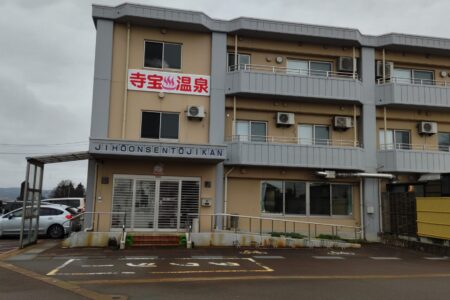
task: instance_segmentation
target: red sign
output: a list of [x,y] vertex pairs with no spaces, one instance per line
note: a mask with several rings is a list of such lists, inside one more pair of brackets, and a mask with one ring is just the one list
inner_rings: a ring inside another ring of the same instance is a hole
[[128,71],[128,89],[131,90],[172,93],[198,95],[209,96],[210,92],[210,77],[203,75],[181,74],[180,73],[164,72],[148,70],[140,70],[132,69]]

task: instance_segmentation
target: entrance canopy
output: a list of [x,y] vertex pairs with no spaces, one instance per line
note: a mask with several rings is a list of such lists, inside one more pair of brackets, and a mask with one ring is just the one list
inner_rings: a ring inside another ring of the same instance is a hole
[[87,151],[83,151],[81,152],[77,152],[58,154],[54,154],[42,156],[28,157],[27,156],[27,160],[29,163],[38,164],[43,164],[65,162],[81,160],[84,160],[89,158],[89,152]]

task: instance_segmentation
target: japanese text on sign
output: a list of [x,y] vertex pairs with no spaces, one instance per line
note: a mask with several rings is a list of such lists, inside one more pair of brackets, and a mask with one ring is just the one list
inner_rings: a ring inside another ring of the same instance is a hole
[[128,72],[128,89],[131,90],[173,93],[184,94],[201,95],[208,96],[210,93],[210,76],[163,72],[148,70],[142,70],[130,69]]

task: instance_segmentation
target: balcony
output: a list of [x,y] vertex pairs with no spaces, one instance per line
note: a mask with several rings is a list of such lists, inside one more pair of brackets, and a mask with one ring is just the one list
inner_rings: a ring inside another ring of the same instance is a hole
[[362,84],[358,79],[358,75],[353,76],[351,73],[344,73],[316,70],[306,70],[256,65],[241,65],[230,67],[229,71],[226,76],[226,86],[225,93],[228,95],[279,96],[339,100],[356,102],[360,102],[362,90]]
[[394,77],[385,80],[379,79],[375,90],[376,104],[379,105],[395,105],[399,106],[406,105],[422,107],[450,108],[450,84],[444,81],[411,79]]
[[449,147],[425,145],[399,144],[382,146],[378,153],[378,159],[379,171],[384,172],[394,172],[417,173],[448,173],[450,170],[450,156]]
[[359,147],[354,141],[334,140],[312,140],[293,138],[272,137],[260,136],[244,136],[234,136],[227,139],[228,149],[226,164],[233,165],[276,166],[283,167],[296,167],[322,169],[364,170],[363,149]]

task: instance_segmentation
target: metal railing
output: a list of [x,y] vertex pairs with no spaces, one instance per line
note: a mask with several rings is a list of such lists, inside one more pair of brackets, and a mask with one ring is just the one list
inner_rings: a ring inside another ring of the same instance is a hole
[[422,85],[426,85],[450,87],[450,82],[445,81],[441,81],[426,79],[410,78],[394,77],[390,77],[388,78],[381,78],[377,79],[377,84],[394,83],[403,84]]
[[396,143],[392,143],[388,144],[380,144],[380,150],[407,150],[424,151],[449,152],[450,150],[450,146],[446,145],[434,145],[418,144]]
[[[233,214],[218,213],[216,214],[190,214],[189,221],[191,225],[194,218],[198,218],[198,227],[200,232],[230,231],[236,233],[256,234],[261,235],[283,234],[287,236],[299,235],[309,239],[317,237],[321,235],[328,235],[335,239],[341,238],[358,240],[362,238],[362,230],[360,226],[354,226],[326,223],[294,220],[277,218],[252,216]],[[223,226],[222,230],[217,229],[220,222]],[[191,232],[192,226],[188,226],[187,232]],[[205,227],[205,222],[207,223]]]
[[[83,212],[79,214],[68,220],[64,222],[71,222],[71,224],[75,221],[83,221],[85,215],[92,215],[92,220],[91,227],[89,228],[83,228],[83,224],[81,224],[81,230],[93,230],[95,227],[95,230],[99,231],[100,222],[101,216],[105,216],[104,215],[108,216],[108,224],[113,225],[113,221],[118,222],[120,223],[115,224],[120,226],[115,228],[120,228],[123,230],[125,230],[127,222],[127,213],[125,212]],[[120,217],[115,219],[117,220],[113,220],[113,218],[114,214]]]
[[280,67],[264,65],[242,64],[234,65],[228,67],[228,72],[241,71],[239,70],[250,71],[259,71],[264,72],[284,74],[304,76],[313,76],[331,78],[337,78],[354,79],[352,80],[360,79],[357,73],[353,74],[352,72],[340,72],[319,70],[309,69],[291,68],[285,67]]
[[337,139],[312,139],[308,138],[288,137],[272,136],[250,135],[233,135],[225,138],[225,142],[252,142],[267,143],[290,144],[296,144],[308,146],[309,145],[319,146],[340,147],[361,147],[358,141],[351,140]]

